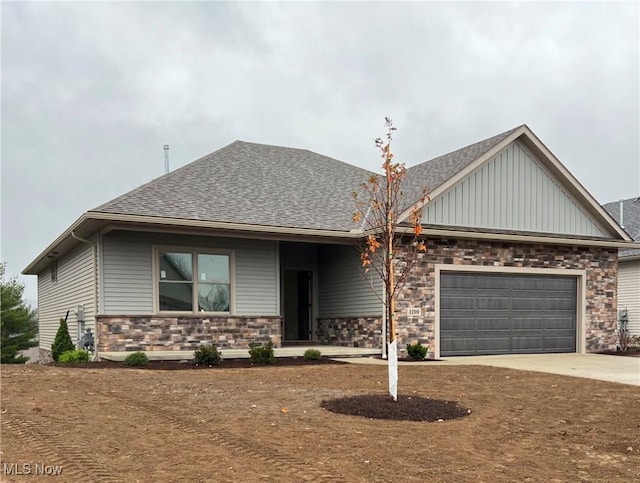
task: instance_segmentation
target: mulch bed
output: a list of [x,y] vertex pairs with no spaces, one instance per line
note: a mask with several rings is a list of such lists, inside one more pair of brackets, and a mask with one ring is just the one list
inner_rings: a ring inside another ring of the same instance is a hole
[[193,370],[242,368],[263,367],[278,367],[301,366],[335,364],[346,364],[345,362],[337,361],[324,357],[317,360],[306,360],[300,357],[283,357],[277,358],[273,364],[254,364],[248,358],[230,359],[223,359],[219,365],[209,366],[197,365],[192,361],[150,361],[146,366],[129,366],[120,361],[110,361],[104,360],[84,363],[64,364],[52,362],[46,365],[63,368],[100,369],[124,369],[163,370]]
[[471,409],[461,407],[452,401],[425,398],[420,396],[398,396],[398,400],[394,401],[389,394],[377,394],[373,395],[363,395],[326,400],[321,402],[322,407],[332,412],[375,419],[406,421],[441,422],[471,415]]
[[[435,362],[442,361],[442,359],[426,358],[421,360],[408,357],[398,357],[398,361],[401,362],[411,362],[415,363],[430,362]],[[383,360],[387,360],[386,358],[382,358],[382,356],[380,355],[373,355],[375,356],[370,356],[371,358]]]

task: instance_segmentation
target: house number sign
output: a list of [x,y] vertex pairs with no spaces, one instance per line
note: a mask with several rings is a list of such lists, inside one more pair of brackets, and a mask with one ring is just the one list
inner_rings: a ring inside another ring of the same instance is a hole
[[421,308],[419,307],[411,307],[407,308],[407,316],[410,317],[420,317],[421,315]]

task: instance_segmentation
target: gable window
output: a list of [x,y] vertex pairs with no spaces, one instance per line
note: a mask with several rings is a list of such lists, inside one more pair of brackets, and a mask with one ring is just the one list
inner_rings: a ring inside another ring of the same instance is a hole
[[159,250],[157,262],[157,299],[159,311],[194,312],[231,312],[231,252],[203,252],[192,250],[177,249],[175,250]]

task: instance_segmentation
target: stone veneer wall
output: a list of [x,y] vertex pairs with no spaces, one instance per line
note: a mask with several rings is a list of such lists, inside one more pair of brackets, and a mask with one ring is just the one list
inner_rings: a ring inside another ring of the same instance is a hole
[[373,348],[382,348],[382,319],[379,317],[349,317],[347,318],[322,318],[318,319],[318,341],[325,344],[350,347]]
[[188,316],[110,316],[98,316],[98,328],[99,334],[98,343],[100,352],[172,350],[194,350],[202,344],[212,344],[222,349],[248,349],[250,341],[264,343],[270,341],[278,348],[281,343],[281,316],[251,317],[234,316],[224,317]]
[[[584,323],[586,334],[586,352],[616,349],[617,309],[617,273],[618,265],[617,248],[582,247],[559,245],[492,242],[484,241],[448,239],[429,239],[427,253],[420,254],[420,259],[410,274],[404,289],[397,299],[397,331],[399,352],[408,343],[418,342],[430,345],[430,352],[434,347],[435,264],[464,265],[476,265],[497,267],[561,268],[586,270],[586,319]],[[406,307],[422,307],[422,317],[407,318]]]

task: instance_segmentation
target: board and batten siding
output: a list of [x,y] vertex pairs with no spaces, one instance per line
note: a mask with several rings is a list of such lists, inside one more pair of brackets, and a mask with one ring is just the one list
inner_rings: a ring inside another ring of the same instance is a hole
[[[359,254],[356,248],[352,246],[328,245],[320,247],[318,252],[319,304],[319,311],[318,316],[322,318],[382,316],[382,303],[363,274]],[[382,280],[372,271],[365,276],[370,277],[377,292],[382,295]]]
[[632,334],[640,336],[640,260],[633,260],[625,261],[622,258],[619,263],[618,276],[618,304],[621,309],[624,305],[627,308],[629,315],[628,329]]
[[235,315],[277,315],[277,290],[276,243],[272,241],[159,234],[129,234],[121,232],[114,232],[104,236],[102,241],[104,257],[102,261],[103,301],[104,315],[153,314],[153,246],[182,247],[200,249],[230,249],[234,251],[235,263]]
[[70,312],[67,320],[70,337],[75,344],[77,337],[77,318],[75,312],[79,305],[84,305],[85,323],[85,328],[90,328],[95,335],[94,284],[94,278],[93,265],[94,261],[93,248],[86,244],[79,244],[77,247],[57,261],[57,281],[52,283],[50,268],[48,267],[38,274],[38,311],[40,348],[50,350],[60,324],[60,319],[65,317],[67,310]]
[[429,202],[423,210],[423,223],[435,225],[445,225],[522,231],[568,235],[608,236],[603,230],[575,201],[521,143],[514,141],[498,154],[448,190]]

